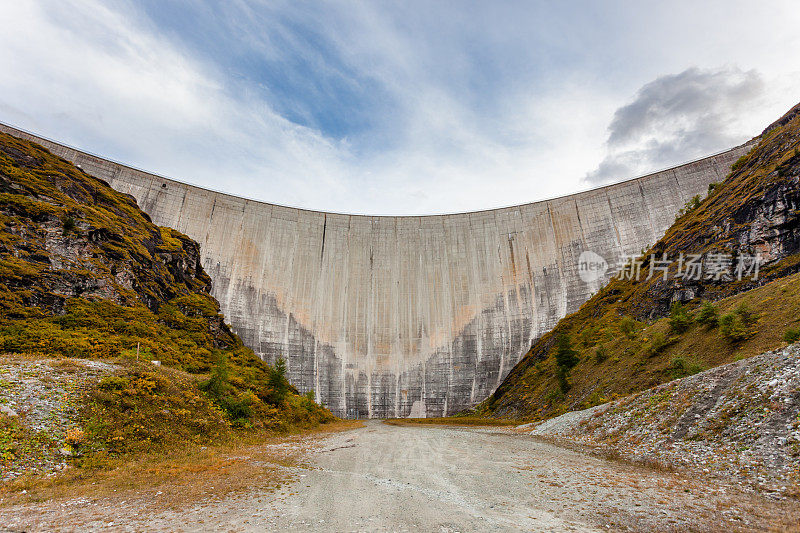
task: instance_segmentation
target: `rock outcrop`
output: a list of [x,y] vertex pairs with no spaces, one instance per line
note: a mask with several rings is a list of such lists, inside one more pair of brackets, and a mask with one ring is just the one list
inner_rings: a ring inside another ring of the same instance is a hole
[[68,301],[74,298],[89,300],[105,299],[127,307],[139,302],[156,314],[166,302],[176,306],[184,315],[203,318],[216,347],[237,345],[237,340],[219,314],[219,304],[210,296],[211,280],[202,268],[198,244],[176,230],[155,226],[130,196],[116,192],[103,181],[88,175],[35,144],[0,133],[0,304],[0,312],[4,318],[16,319],[63,314]]

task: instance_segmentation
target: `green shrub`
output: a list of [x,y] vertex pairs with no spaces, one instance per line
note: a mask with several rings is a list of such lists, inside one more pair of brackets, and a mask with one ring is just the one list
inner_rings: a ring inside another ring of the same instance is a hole
[[268,379],[269,391],[265,397],[266,401],[273,404],[278,405],[283,403],[289,390],[290,385],[286,377],[286,361],[280,356],[276,361],[274,366],[270,370]]
[[579,360],[577,351],[572,348],[570,339],[568,335],[562,333],[558,336],[555,357],[558,367],[567,371],[568,371],[578,364]]
[[654,332],[645,348],[645,351],[648,356],[652,356],[656,355],[662,351],[668,346],[674,343],[674,338],[669,338],[661,332]]
[[199,387],[224,411],[227,416],[235,425],[244,426],[249,424],[249,420],[253,415],[253,399],[258,400],[250,391],[239,392],[231,382],[229,364],[225,355],[220,353],[208,379],[200,383]]
[[746,154],[737,159],[737,161],[731,166],[731,170],[734,171],[738,170],[740,168],[746,163],[748,155]]
[[745,303],[741,303],[733,312],[725,314],[719,318],[719,324],[722,335],[731,342],[737,343],[745,340],[751,337],[757,333],[755,326],[757,321],[757,317],[749,308]]
[[676,217],[676,220],[680,218],[699,207],[702,203],[701,195],[696,195],[689,199],[686,203],[683,208],[680,209]]
[[685,306],[680,302],[676,301],[672,303],[670,310],[669,323],[671,332],[679,334],[685,332],[690,326],[692,322],[692,317],[688,312]]
[[740,342],[752,336],[741,317],[733,312],[720,316],[719,322],[722,335],[731,342]]
[[124,377],[113,375],[104,378],[98,382],[98,388],[105,391],[122,390],[126,389],[130,384],[130,380]]
[[203,294],[193,293],[191,294],[177,298],[171,301],[183,314],[189,317],[215,317],[219,315],[219,309],[215,300],[209,294]]
[[705,367],[699,363],[693,360],[687,359],[683,356],[674,356],[671,360],[667,370],[672,379],[676,379],[696,374],[705,370]]
[[568,378],[569,373],[572,368],[578,364],[579,360],[577,351],[572,348],[571,341],[568,335],[562,333],[558,335],[555,353],[555,358],[557,366],[557,375],[559,386],[562,392],[565,393],[570,389],[570,384]]
[[796,328],[791,328],[786,331],[784,335],[784,340],[788,343],[792,344],[800,340],[800,327]]
[[62,223],[63,227],[63,234],[66,235],[76,230],[76,223],[73,217],[68,216],[64,219]]
[[628,339],[634,339],[637,334],[639,329],[639,325],[637,321],[632,318],[628,316],[624,316],[618,323],[618,327],[623,336],[624,336]]
[[588,399],[584,401],[581,405],[581,409],[587,409],[599,405],[606,403],[610,400],[601,394],[597,390],[590,395]]
[[595,350],[595,360],[597,363],[601,363],[605,361],[608,357],[607,351],[604,345],[600,344]]
[[598,343],[600,339],[601,333],[597,327],[593,326],[588,326],[582,330],[579,334],[578,339],[579,343],[582,347],[587,348],[594,346]]
[[123,367],[117,375],[108,376],[87,392],[82,407],[83,430],[86,436],[86,452],[88,456],[100,455],[115,455],[138,451],[147,451],[185,442],[207,442],[227,433],[228,428],[221,414],[197,388],[195,379],[165,367],[156,367],[149,363],[137,363],[129,361],[122,363]]
[[717,326],[719,318],[717,308],[710,301],[704,301],[698,312],[697,311],[696,319],[698,323],[712,327]]
[[757,322],[758,316],[748,305],[746,302],[741,302],[734,311],[736,314],[740,315],[747,325],[750,326],[754,325]]

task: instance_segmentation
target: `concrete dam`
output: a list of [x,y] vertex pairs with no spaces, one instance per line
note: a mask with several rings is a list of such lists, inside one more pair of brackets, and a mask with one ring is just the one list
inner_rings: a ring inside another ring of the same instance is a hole
[[[636,254],[656,241],[673,222],[678,211],[693,195],[705,194],[710,183],[723,181],[734,161],[749,150],[749,144],[679,166],[612,185],[554,199],[486,211],[426,216],[363,216],[298,209],[246,199],[186,184],[136,169],[0,124],[1,131],[37,142],[124,193],[132,194],[155,223],[177,229],[200,243],[204,267],[213,280],[213,291],[228,322],[254,352],[269,362],[285,357],[289,381],[302,392],[313,390],[317,398],[340,417],[417,417],[449,415],[478,403],[492,393],[533,342],[603,286],[625,255]],[[610,268],[593,280],[579,274],[579,256],[589,250],[604,258]]]

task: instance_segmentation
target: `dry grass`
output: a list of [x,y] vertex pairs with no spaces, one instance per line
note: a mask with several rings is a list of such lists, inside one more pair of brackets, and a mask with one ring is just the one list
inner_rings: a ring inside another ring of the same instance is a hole
[[70,358],[60,358],[48,360],[48,365],[55,370],[67,373],[76,373],[83,372],[87,369],[82,363]]
[[192,445],[158,454],[140,454],[134,457],[120,460],[109,468],[95,471],[72,468],[55,477],[28,477],[19,479],[0,488],[0,506],[76,498],[109,498],[134,499],[158,496],[161,506],[172,508],[179,508],[200,500],[219,497],[257,487],[260,490],[273,490],[292,479],[292,467],[304,468],[303,458],[306,451],[316,439],[334,432],[350,430],[364,425],[357,421],[336,421],[289,436],[277,436],[265,433],[253,433],[224,444],[207,446]]
[[438,418],[419,418],[387,419],[382,422],[389,425],[402,426],[431,425],[466,426],[509,426],[518,424],[521,422],[507,419],[498,419],[474,417],[442,417]]

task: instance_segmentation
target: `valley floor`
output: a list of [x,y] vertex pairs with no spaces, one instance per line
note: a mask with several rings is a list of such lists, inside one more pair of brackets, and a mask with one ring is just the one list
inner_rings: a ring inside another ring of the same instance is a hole
[[733,485],[607,460],[549,444],[529,436],[509,434],[508,429],[394,426],[371,420],[364,428],[306,438],[302,460],[287,467],[293,480],[275,491],[253,489],[221,498],[212,497],[183,505],[163,506],[156,495],[145,497],[123,494],[107,497],[65,499],[0,507],[0,522],[10,531],[90,530],[231,531],[594,531],[636,530],[641,531],[800,531],[800,504],[795,500],[775,501],[744,492]]

